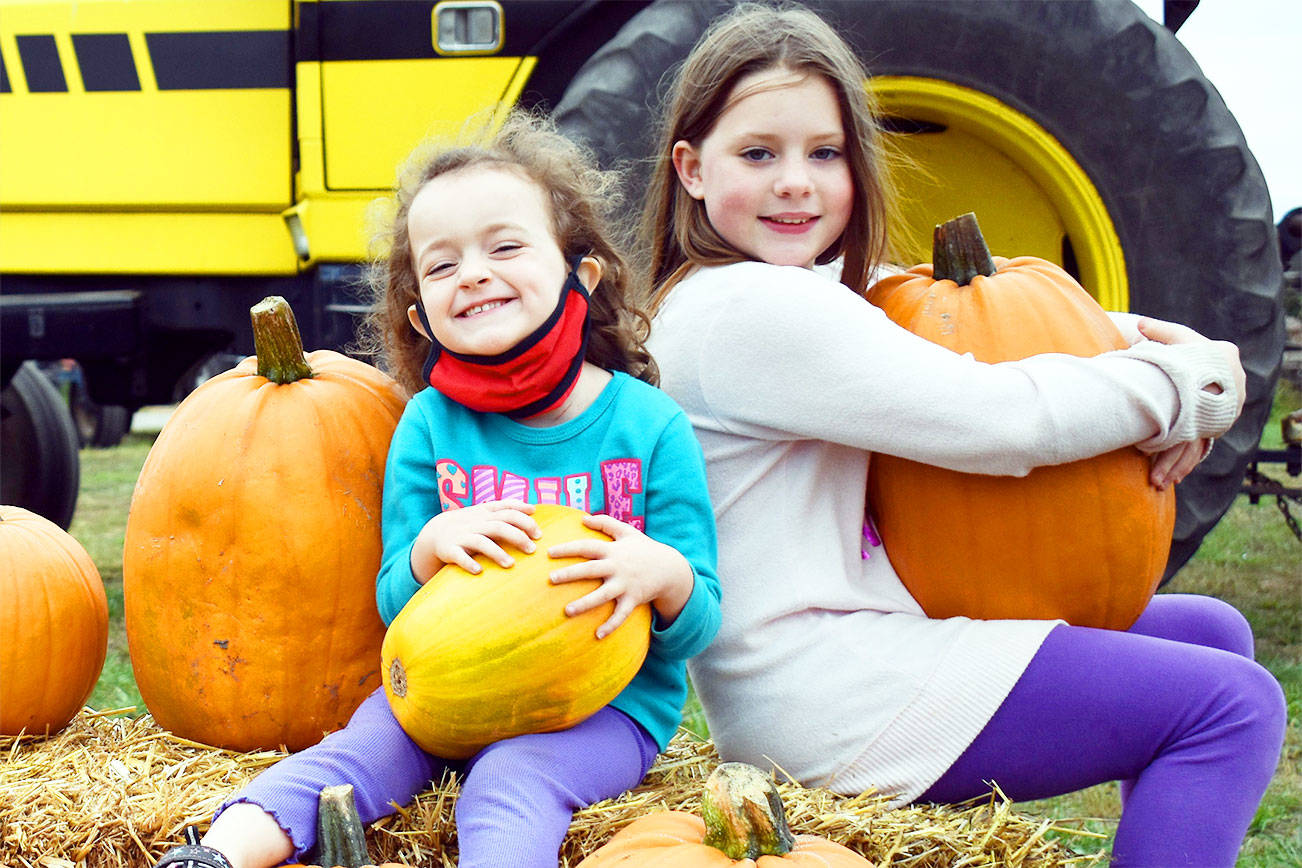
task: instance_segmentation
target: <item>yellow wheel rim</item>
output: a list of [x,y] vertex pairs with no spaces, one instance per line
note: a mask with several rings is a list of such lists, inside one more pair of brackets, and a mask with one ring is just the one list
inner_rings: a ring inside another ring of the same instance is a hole
[[900,198],[901,221],[894,239],[899,256],[907,263],[929,261],[932,227],[970,210],[976,213],[992,253],[1003,256],[1032,255],[1069,267],[1101,305],[1110,310],[1130,309],[1124,254],[1110,215],[1090,178],[1058,140],[1029,117],[983,92],[936,79],[900,76],[878,76],[869,85],[885,116],[916,123],[923,132],[898,134],[887,137],[900,156],[894,177]]

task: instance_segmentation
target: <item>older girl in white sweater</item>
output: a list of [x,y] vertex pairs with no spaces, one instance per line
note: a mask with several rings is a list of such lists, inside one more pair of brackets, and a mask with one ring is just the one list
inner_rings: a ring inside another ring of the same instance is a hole
[[[1173,324],[1118,316],[1133,345],[1089,360],[1053,354],[992,366],[959,356],[899,329],[861,296],[886,247],[879,136],[863,88],[864,72],[844,42],[813,13],[750,7],[718,21],[689,57],[673,90],[645,220],[658,311],[649,346],[660,367],[663,386],[688,413],[703,447],[719,535],[724,618],[719,637],[690,667],[722,757],[778,766],[803,782],[850,793],[877,788],[900,800],[959,800],[987,792],[992,779],[1013,799],[1032,799],[1121,779],[1126,802],[1113,853],[1119,865],[1230,865],[1278,759],[1285,716],[1280,688],[1253,660],[1251,632],[1237,611],[1211,598],[1160,595],[1129,632],[1104,631],[1048,621],[929,620],[903,586],[865,519],[865,482],[872,453],[884,452],[962,471],[1013,475],[1134,444],[1153,455],[1152,484],[1170,486],[1190,471],[1241,410],[1244,382],[1236,348]],[[843,266],[837,283],[817,268],[838,261]]]

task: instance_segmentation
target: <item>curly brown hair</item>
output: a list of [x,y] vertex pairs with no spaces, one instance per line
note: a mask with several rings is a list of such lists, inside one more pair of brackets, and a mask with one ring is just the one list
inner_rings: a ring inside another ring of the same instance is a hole
[[474,166],[504,166],[520,172],[541,188],[549,205],[555,238],[565,258],[590,255],[602,263],[602,279],[590,294],[589,313],[591,327],[585,360],[607,370],[624,372],[654,385],[658,383],[658,370],[645,345],[651,322],[643,310],[635,305],[637,271],[629,266],[620,239],[623,234],[617,216],[619,182],[614,173],[599,169],[590,151],[560,134],[551,120],[541,114],[513,110],[496,131],[484,133],[469,145],[434,142],[419,146],[409,158],[392,198],[385,201],[393,215],[376,235],[373,256],[366,275],[373,302],[359,335],[359,351],[380,357],[381,365],[411,394],[429,385],[421,377],[430,342],[412,328],[407,311],[420,298],[408,231],[408,215],[413,198],[431,179]]

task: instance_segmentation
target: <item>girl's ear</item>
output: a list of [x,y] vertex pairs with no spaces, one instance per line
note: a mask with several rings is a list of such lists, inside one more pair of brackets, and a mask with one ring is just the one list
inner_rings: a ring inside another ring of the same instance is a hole
[[589,293],[593,292],[600,281],[603,271],[601,261],[591,256],[584,256],[576,269],[577,277]]
[[420,320],[416,305],[412,304],[407,311],[409,320],[414,330],[427,340],[431,340]]
[[680,182],[689,195],[695,199],[700,200],[704,197],[703,183],[700,175],[701,161],[699,154],[693,146],[685,140],[679,140],[674,145],[672,151],[672,162]]

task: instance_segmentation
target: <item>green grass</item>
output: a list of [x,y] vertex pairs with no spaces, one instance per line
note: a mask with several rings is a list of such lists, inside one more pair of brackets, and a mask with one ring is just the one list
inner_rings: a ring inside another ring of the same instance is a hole
[[[1259,661],[1282,683],[1290,709],[1283,759],[1259,809],[1239,861],[1240,868],[1274,868],[1285,865],[1302,865],[1302,586],[1302,544],[1290,534],[1272,498],[1253,505],[1242,495],[1207,537],[1191,562],[1166,586],[1169,591],[1215,595],[1237,606],[1253,625]],[[136,714],[145,712],[131,672],[123,622],[121,557],[130,494],[154,438],[150,435],[132,434],[118,446],[108,450],[82,450],[82,489],[71,532],[88,550],[104,578],[110,609],[109,657],[89,704],[100,710],[136,706]],[[1068,844],[1081,852],[1107,852],[1120,810],[1116,784],[1108,784],[1053,799],[1020,804],[1024,812],[1066,821],[1080,818],[1079,826],[1102,836],[1092,848],[1073,835]],[[1302,405],[1302,394],[1285,389],[1276,401],[1276,410],[1262,443],[1278,449],[1278,416]],[[699,706],[692,698],[685,712],[685,724],[700,735],[709,733]],[[1293,514],[1302,522],[1302,505],[1293,504]]]
[[81,483],[77,507],[70,533],[85,547],[100,571],[108,599],[110,622],[108,653],[104,668],[87,704],[102,710],[132,707],[142,714],[145,707],[137,690],[129,659],[123,617],[122,554],[128,508],[134,484],[154,439],[153,435],[132,434],[112,449],[82,449],[81,454]]

